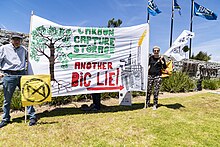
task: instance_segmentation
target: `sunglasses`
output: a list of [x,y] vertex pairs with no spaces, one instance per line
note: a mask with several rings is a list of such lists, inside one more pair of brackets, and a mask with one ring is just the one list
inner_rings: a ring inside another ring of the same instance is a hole
[[159,52],[161,50],[155,50],[152,52]]

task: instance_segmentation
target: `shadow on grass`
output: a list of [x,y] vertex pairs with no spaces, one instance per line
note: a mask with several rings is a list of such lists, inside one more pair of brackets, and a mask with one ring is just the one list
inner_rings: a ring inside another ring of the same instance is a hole
[[164,104],[166,105],[160,104],[159,107],[164,106],[171,109],[177,109],[184,108],[186,107],[181,104],[177,103],[173,104]]
[[[144,107],[144,103],[134,103],[136,104],[132,104],[132,106],[108,106],[102,105],[100,110],[93,111],[93,110],[86,111],[79,108],[70,107],[66,108],[56,108],[50,111],[47,110],[41,113],[37,113],[37,118],[39,119],[45,117],[52,117],[61,116],[70,115],[85,114],[102,113],[116,112],[125,111],[131,111],[141,109],[145,108]],[[184,106],[178,103],[174,103],[176,104],[168,104],[162,105],[164,104],[159,104],[159,107],[163,107],[162,106],[172,109],[176,109],[185,108]],[[11,121],[16,122],[22,122],[23,119],[24,121],[24,116],[22,117],[15,118]]]
[[38,124],[54,124],[59,122],[55,121],[53,122],[38,122]]
[[[95,110],[97,111],[91,110],[87,111],[83,110],[80,108],[71,107],[61,108],[56,108],[50,111],[47,110],[41,113],[38,113],[36,114],[38,119],[45,117],[52,117],[61,116],[70,115],[85,114],[102,113],[116,112],[123,111],[130,111],[134,110],[143,109],[144,105],[143,103],[134,103],[136,104],[132,104],[132,106],[107,106],[103,105],[101,106],[101,110]],[[24,116],[20,117],[14,118],[11,120],[14,122],[22,122],[24,120]]]

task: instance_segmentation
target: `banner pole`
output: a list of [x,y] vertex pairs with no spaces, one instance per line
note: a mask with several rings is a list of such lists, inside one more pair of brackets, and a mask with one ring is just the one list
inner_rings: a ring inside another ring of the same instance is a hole
[[25,124],[27,121],[27,106],[25,106]]
[[[32,17],[34,14],[34,13],[32,10],[31,12],[30,25],[29,38],[28,52],[27,61],[27,71],[28,71],[29,60],[30,48],[30,41],[31,43],[30,39],[31,41],[31,36],[32,26],[31,28],[32,24],[31,26],[32,21]],[[27,121],[27,106],[25,106],[25,124]],[[27,73],[28,73],[29,72],[27,72]]]
[[[147,25],[148,29],[149,32],[147,34],[149,39],[148,40],[148,58],[149,56],[149,52],[150,44],[150,40],[149,35],[150,37],[149,33],[150,35],[150,15],[148,11],[149,10],[147,10],[148,9],[148,5],[147,4],[147,9],[146,9],[147,11],[147,20],[148,26]],[[147,68],[146,77],[146,83],[145,87],[146,87],[145,97],[144,108],[142,109],[146,109],[146,104],[147,106],[146,102],[147,98],[147,94],[148,80],[148,72],[149,68]],[[148,59],[147,62],[147,67],[149,63],[148,64]]]
[[[30,23],[29,34],[29,40],[28,51],[27,64],[27,71],[28,71],[29,65],[28,67],[29,63],[30,49],[31,39],[32,25],[32,17],[34,14],[33,10],[31,13]],[[28,73],[28,72],[27,72],[27,73]]]

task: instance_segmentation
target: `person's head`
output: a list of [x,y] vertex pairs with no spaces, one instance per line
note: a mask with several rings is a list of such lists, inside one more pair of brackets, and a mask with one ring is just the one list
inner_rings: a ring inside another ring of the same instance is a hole
[[154,55],[159,55],[160,51],[160,47],[159,46],[155,46],[154,45],[153,50]]
[[18,48],[21,44],[23,37],[21,35],[15,34],[13,36],[12,34],[11,41],[12,43],[15,48]]

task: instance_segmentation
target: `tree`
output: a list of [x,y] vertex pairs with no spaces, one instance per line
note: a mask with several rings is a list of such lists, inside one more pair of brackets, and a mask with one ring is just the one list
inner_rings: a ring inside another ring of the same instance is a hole
[[186,44],[182,49],[185,54],[185,58],[186,56],[186,54],[190,49]]
[[122,24],[122,20],[121,19],[115,20],[113,19],[115,18],[113,18],[109,20],[108,23],[108,28],[113,27],[118,27]]
[[[36,28],[36,29],[32,31],[32,35],[31,50],[30,55],[31,59],[33,59],[37,62],[41,61],[40,60],[40,56],[45,56],[49,61],[49,68],[51,79],[51,81],[57,82],[58,86],[58,91],[60,88],[60,84],[62,87],[62,84],[58,83],[62,81],[57,81],[54,76],[54,66],[57,62],[61,63],[61,68],[65,69],[66,68],[68,67],[68,60],[67,55],[62,50],[67,49],[72,46],[71,45],[70,40],[72,32],[73,33],[71,29],[68,29],[50,26],[49,27],[43,26],[41,26]],[[67,91],[67,84],[65,84],[65,87]]]
[[185,45],[187,46],[184,46],[182,50],[184,51],[182,52],[186,52],[185,53],[189,51],[191,49],[187,47],[189,46]]
[[211,60],[211,55],[207,55],[207,52],[203,52],[201,51],[195,56],[191,58],[194,59],[203,61],[207,61]]

